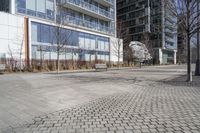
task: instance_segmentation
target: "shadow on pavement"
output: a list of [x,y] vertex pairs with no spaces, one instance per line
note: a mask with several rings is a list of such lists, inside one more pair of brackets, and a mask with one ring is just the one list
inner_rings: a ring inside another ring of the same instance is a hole
[[182,76],[177,77],[165,80],[159,81],[160,82],[168,85],[177,86],[181,86],[196,87],[200,87],[200,77],[198,76],[193,76],[193,82],[189,83],[188,81],[187,83],[187,76],[186,75],[182,75]]
[[85,76],[81,75],[83,76],[77,75],[60,75],[55,77],[51,77],[51,79],[58,80],[68,80],[68,79],[72,80],[76,80],[76,82],[81,82],[86,84],[89,83],[93,82],[98,83],[114,82],[120,83],[118,82],[124,82],[122,83],[126,82],[133,83],[140,82],[142,81],[136,78],[119,77],[105,76],[88,76],[90,75]]

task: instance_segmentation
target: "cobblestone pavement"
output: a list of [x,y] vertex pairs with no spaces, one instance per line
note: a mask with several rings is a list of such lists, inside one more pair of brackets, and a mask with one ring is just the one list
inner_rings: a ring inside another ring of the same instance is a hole
[[28,133],[45,133],[49,132],[54,133],[138,133],[151,133],[155,132],[164,133],[168,132],[181,133],[200,133],[200,87],[194,86],[180,86],[170,85],[165,83],[159,82],[150,82],[147,86],[143,86],[133,87],[132,91],[128,92],[112,94],[75,107],[70,109],[63,109],[56,112],[34,118],[33,122],[22,127],[15,128],[11,130],[7,130],[7,132]]

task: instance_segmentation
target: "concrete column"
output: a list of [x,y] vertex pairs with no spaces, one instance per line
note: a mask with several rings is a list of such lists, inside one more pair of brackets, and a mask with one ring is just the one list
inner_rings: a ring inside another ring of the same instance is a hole
[[[55,18],[54,22],[56,23],[58,11],[57,7],[58,8],[56,4],[56,0],[54,0],[54,11],[55,9],[54,18]],[[59,2],[59,4],[60,4],[60,3]],[[59,8],[59,10],[60,10],[60,9]]]
[[[115,15],[114,13],[115,17],[114,15],[115,28],[116,30],[117,28],[117,22],[116,24],[117,20],[117,3],[116,5],[117,1],[118,0],[114,0],[114,7]],[[117,33],[115,29],[115,38],[116,36],[117,38]]]
[[147,8],[148,12],[147,10],[148,14],[148,32],[151,32],[150,28],[151,26],[151,15],[150,4],[150,0],[148,0],[148,7]]
[[162,17],[161,15],[162,19],[162,27],[161,25],[162,29],[162,49],[165,49],[165,0],[160,1],[162,2],[161,6],[162,4],[162,11],[161,9],[162,13]]
[[177,52],[178,51],[174,50],[174,64],[177,64]]
[[159,48],[159,64],[162,64],[163,62],[163,53],[161,48]]
[[15,14],[15,0],[10,0],[10,12],[11,14]]

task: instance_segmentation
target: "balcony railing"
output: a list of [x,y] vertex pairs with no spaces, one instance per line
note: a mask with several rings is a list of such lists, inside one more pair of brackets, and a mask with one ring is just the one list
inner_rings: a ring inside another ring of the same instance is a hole
[[[64,0],[64,3],[67,4],[67,3],[72,4],[76,6],[78,6],[88,11],[90,11],[96,14],[97,14],[101,15],[110,19],[111,17],[113,20],[114,16],[114,13],[110,12],[100,8],[97,6],[96,6],[84,1],[85,0]],[[113,0],[109,0],[107,1],[111,1]]]
[[108,3],[114,4],[114,0],[105,0],[103,1],[110,2]]
[[92,22],[82,19],[78,18],[68,15],[63,18],[62,19],[62,23],[65,25],[69,24],[73,24],[79,26],[85,27],[96,31],[102,32],[108,34],[114,34],[114,29],[113,29],[109,27],[105,26]]

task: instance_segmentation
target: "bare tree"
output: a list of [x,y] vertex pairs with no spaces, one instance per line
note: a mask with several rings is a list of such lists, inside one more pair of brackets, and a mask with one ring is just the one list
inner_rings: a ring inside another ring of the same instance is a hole
[[120,59],[123,58],[123,42],[122,38],[125,36],[126,32],[126,30],[124,26],[122,21],[118,20],[117,21],[117,31],[116,29],[117,34],[117,38],[113,40],[112,45],[113,43],[113,52],[114,54],[117,58],[118,62],[117,65],[119,69],[120,66]]
[[[133,52],[131,48],[130,49],[129,45],[131,41],[131,36],[127,34],[124,36],[123,37],[123,56],[124,60],[126,60],[129,66],[130,64],[131,63],[133,62]],[[126,33],[128,32],[127,30]]]
[[187,51],[186,38],[186,34],[182,28],[182,23],[181,25],[182,19],[183,17],[185,20],[184,16],[185,18],[185,15],[179,14],[178,18],[178,22],[177,29],[178,27],[177,31],[178,39],[177,37],[178,41],[177,48],[178,48],[177,55],[177,60],[179,64],[182,63],[186,63],[187,61]]
[[198,4],[198,0],[165,0],[165,7],[167,7],[171,14],[172,14],[178,18],[181,15],[185,16],[180,20],[182,21],[177,21],[179,26],[181,27],[183,33],[184,32],[186,34],[187,52],[187,67],[188,65],[187,72],[187,81],[191,82],[192,80],[191,62],[191,39],[197,32],[200,26],[200,24],[198,20],[199,11],[197,10]]
[[151,33],[147,32],[144,32],[143,34],[143,38],[142,43],[145,44],[146,48],[147,48],[149,53],[150,53],[151,57],[153,54],[153,46],[151,38]]
[[73,30],[65,29],[63,25],[58,23],[57,22],[56,26],[51,29],[51,33],[53,37],[52,38],[52,46],[56,48],[55,49],[57,56],[56,63],[56,67],[57,73],[59,73],[60,63],[60,55],[66,52],[66,46],[68,45],[72,45],[73,41],[72,40],[74,39],[72,39],[74,31]]
[[14,69],[15,61],[13,55],[13,50],[11,49],[9,43],[8,46],[8,54],[10,57],[10,61],[12,72]]
[[22,68],[22,63],[23,65],[22,60],[23,51],[24,41],[24,35],[22,34],[23,35],[18,35],[16,40],[16,44],[20,44],[20,46],[17,50],[17,54],[19,54],[19,68],[21,72]]
[[14,40],[12,40],[13,47],[11,48],[9,43],[8,45],[8,54],[10,57],[10,61],[12,69],[13,70],[17,68],[18,69],[21,71],[22,69],[22,60],[23,50],[24,40],[24,36],[23,34],[19,35],[19,33]]
[[155,59],[155,54],[154,56],[155,52],[154,52],[156,47],[155,46],[155,42],[158,40],[155,40],[154,36],[156,36],[162,32],[162,28],[161,24],[159,24],[153,23],[155,24],[151,24],[151,31],[149,31],[143,32],[141,36],[142,36],[141,42],[146,45],[144,46],[147,48],[148,52],[151,56],[152,58],[150,59],[154,59],[153,58]]
[[[60,63],[60,55],[66,52],[67,46],[68,45],[72,45],[76,42],[74,42],[74,38],[73,34],[75,33],[75,27],[73,27],[74,25],[69,22],[70,18],[69,14],[66,13],[62,11],[63,3],[62,1],[58,0],[57,6],[58,6],[57,10],[56,10],[58,15],[57,16],[56,24],[55,25],[50,31],[52,35],[51,37],[52,41],[51,41],[53,46],[57,48],[55,50],[57,54],[56,66],[57,72],[58,73],[59,73]],[[65,26],[67,25],[71,25],[72,29],[66,29]]]

